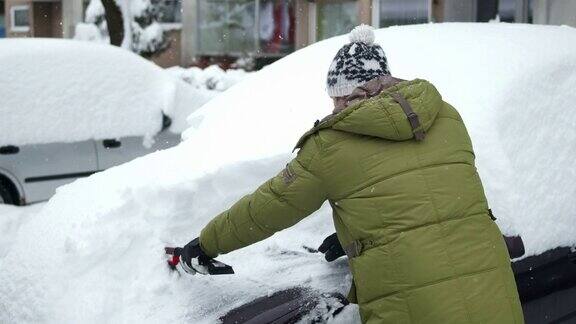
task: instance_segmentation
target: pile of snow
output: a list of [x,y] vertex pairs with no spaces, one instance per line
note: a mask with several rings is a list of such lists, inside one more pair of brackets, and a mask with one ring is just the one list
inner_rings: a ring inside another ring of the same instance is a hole
[[[303,285],[324,291],[346,291],[348,283],[346,259],[326,264],[321,255],[304,252],[302,245],[317,246],[333,229],[329,207],[325,205],[321,210],[292,228],[245,249],[222,256],[221,260],[234,266],[237,274],[230,276],[178,276],[165,269],[163,245],[183,244],[194,238],[210,219],[280,170],[292,156],[290,151],[299,137],[313,122],[331,112],[331,102],[324,92],[325,77],[331,59],[348,38],[336,37],[305,48],[267,67],[208,103],[189,118],[194,127],[185,132],[186,141],[172,149],[152,154],[60,188],[42,210],[21,226],[7,255],[0,259],[0,322],[54,322],[63,323],[146,322],[211,323],[228,310],[252,299],[289,286]],[[388,56],[392,73],[401,78],[423,78],[432,81],[446,100],[459,108],[474,142],[478,168],[499,224],[506,233],[521,233],[525,240],[529,256],[560,245],[576,245],[576,214],[573,160],[576,156],[576,116],[571,113],[576,97],[576,30],[565,27],[494,24],[435,24],[382,29],[376,32],[376,42],[382,45]],[[346,314],[345,322],[359,321],[352,307]]]
[[[204,69],[197,67],[184,68],[176,66],[165,69],[172,77],[189,85],[187,88],[192,92],[189,95],[195,98],[202,97],[202,104],[214,98],[234,85],[246,79],[252,73],[239,69],[234,69],[224,70],[216,65],[212,65]],[[175,116],[176,123],[171,126],[181,132],[188,126],[186,119],[192,111],[188,110],[179,110]]]
[[109,44],[109,36],[103,34],[96,24],[89,23],[78,23],[75,28],[74,40],[94,42]]
[[240,69],[230,69],[225,71],[217,65],[212,65],[204,69],[197,67],[186,68],[178,67],[171,67],[166,70],[174,76],[181,79],[195,88],[200,90],[215,91],[221,92],[226,90],[237,83],[245,79],[251,73]]
[[172,131],[178,132],[186,128],[185,117],[214,96],[194,89],[185,83],[175,79],[156,65],[132,53],[113,46],[92,43],[50,39],[1,39],[0,44],[0,68],[2,75],[0,82],[0,145],[20,145],[37,143],[66,142],[129,136],[144,136],[151,139],[161,128],[163,113],[176,119]]
[[42,208],[43,204],[39,204],[23,207],[16,207],[16,206],[0,204],[0,260],[6,255],[11,248],[19,229],[22,225]]
[[85,22],[78,23],[75,28],[74,35],[74,39],[85,41],[98,42],[108,44],[110,43],[110,38],[107,29],[107,23],[104,18],[105,12],[105,8],[100,0],[92,0],[88,2],[85,11],[84,20]]

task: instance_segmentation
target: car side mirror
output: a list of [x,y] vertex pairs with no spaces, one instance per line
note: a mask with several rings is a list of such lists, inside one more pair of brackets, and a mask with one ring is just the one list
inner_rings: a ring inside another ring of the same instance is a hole
[[168,116],[163,113],[162,116],[162,127],[161,131],[164,131],[169,128],[172,124],[172,119]]

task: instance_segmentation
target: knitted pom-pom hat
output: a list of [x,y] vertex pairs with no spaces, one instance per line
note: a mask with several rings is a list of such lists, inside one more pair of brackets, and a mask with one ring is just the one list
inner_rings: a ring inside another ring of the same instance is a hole
[[373,42],[375,38],[372,26],[362,24],[354,28],[349,35],[350,43],[343,46],[338,52],[332,62],[327,77],[327,92],[330,97],[340,97],[350,95],[355,88],[374,78],[384,75],[390,75],[386,57],[382,48]]

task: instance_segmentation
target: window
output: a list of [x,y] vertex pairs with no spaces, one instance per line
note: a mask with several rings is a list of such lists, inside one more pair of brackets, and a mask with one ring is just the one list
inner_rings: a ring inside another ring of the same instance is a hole
[[256,11],[255,1],[227,1],[227,5],[228,10],[226,14],[227,20],[227,38],[225,39],[227,46],[227,52],[233,53],[236,52],[248,52],[256,50],[255,37],[256,37],[255,24],[255,19]]
[[287,53],[294,49],[294,0],[198,0],[198,46],[200,55],[240,55],[253,54],[266,56]]
[[293,2],[281,0],[261,0],[259,14],[259,45],[262,52],[271,54],[291,52],[294,48],[294,26],[295,22]]
[[500,21],[505,22],[514,22],[515,18],[516,4],[516,0],[500,0],[498,4],[498,12],[500,19]]
[[322,40],[334,36],[348,33],[358,24],[359,20],[358,4],[354,1],[328,1],[318,2],[317,9],[317,40]]
[[499,0],[498,7],[498,13],[501,21],[506,22],[533,23],[533,11],[534,1],[530,0]]
[[379,0],[379,26],[384,27],[397,25],[418,24],[428,22],[429,6],[429,0]]
[[0,38],[6,37],[5,36],[5,20],[4,5],[4,1],[0,1]]
[[158,11],[159,23],[182,23],[182,0],[153,0],[152,3]]
[[198,21],[199,26],[198,31],[199,47],[202,54],[222,55],[223,54],[239,54],[255,51],[255,0],[237,0],[233,1],[219,0],[205,0],[198,3],[199,10]]
[[11,19],[11,30],[17,32],[28,32],[30,28],[29,13],[29,5],[19,5],[10,7]]

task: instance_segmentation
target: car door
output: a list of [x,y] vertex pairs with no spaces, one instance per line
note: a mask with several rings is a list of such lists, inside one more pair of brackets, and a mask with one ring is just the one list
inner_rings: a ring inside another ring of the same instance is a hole
[[79,178],[88,176],[97,171],[97,159],[94,141],[88,140],[71,143],[57,143],[26,145],[20,146],[8,145],[0,148],[0,167],[8,171],[17,178],[24,190],[26,202],[31,203],[49,199],[55,192],[56,188],[69,183]]
[[154,138],[154,142],[149,146],[144,145],[145,142],[143,137],[133,136],[135,137],[125,137],[117,139],[108,139],[97,141],[98,166],[101,171],[111,167],[130,161],[138,157],[146,155],[146,154],[177,145],[180,141],[181,135],[166,130],[158,133]]
[[99,170],[104,170],[131,160],[137,157],[145,154],[142,137],[122,137],[124,138],[112,139],[106,139],[97,141],[96,144],[98,159],[98,164]]

